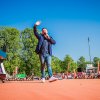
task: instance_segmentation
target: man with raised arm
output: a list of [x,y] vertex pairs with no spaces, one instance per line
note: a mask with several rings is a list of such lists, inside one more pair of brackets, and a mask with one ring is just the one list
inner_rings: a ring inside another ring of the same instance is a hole
[[41,80],[44,84],[45,80],[45,64],[46,64],[48,72],[49,78],[49,82],[51,82],[57,80],[57,78],[53,77],[51,65],[51,61],[52,51],[52,45],[56,43],[54,39],[48,35],[48,32],[46,28],[42,28],[42,32],[40,35],[37,30],[37,26],[38,26],[42,23],[39,21],[37,21],[34,26],[33,28],[34,32],[34,34],[38,40],[38,43],[35,51],[36,51],[37,54],[39,54],[39,56],[41,64],[41,74],[42,74],[41,78],[43,78]]

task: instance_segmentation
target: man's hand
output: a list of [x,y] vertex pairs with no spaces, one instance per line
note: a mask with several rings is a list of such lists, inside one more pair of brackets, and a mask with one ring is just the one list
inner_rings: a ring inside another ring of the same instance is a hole
[[37,24],[37,26],[41,24],[41,21],[37,21],[35,24],[36,26]]
[[48,34],[46,34],[43,36],[47,39],[51,39],[50,38]]

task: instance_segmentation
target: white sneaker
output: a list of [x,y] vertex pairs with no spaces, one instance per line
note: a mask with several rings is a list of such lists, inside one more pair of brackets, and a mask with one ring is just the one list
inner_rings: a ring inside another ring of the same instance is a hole
[[58,78],[56,78],[52,76],[52,77],[49,78],[49,82],[52,82],[58,80]]
[[41,81],[43,83],[45,83],[45,78],[42,78]]

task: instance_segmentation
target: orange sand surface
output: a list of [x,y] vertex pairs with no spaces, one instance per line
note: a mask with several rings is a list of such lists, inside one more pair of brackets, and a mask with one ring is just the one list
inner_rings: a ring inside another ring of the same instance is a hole
[[51,82],[51,83],[47,81],[44,83],[39,82],[41,81],[13,81],[2,83],[0,83],[0,100],[100,100],[100,79],[65,79],[63,80],[58,80],[54,82]]

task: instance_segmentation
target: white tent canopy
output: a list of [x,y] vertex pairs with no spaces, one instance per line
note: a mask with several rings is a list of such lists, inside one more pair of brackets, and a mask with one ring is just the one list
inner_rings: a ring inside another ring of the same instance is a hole
[[86,70],[89,69],[95,69],[95,66],[94,68],[92,64],[87,64],[86,69]]

